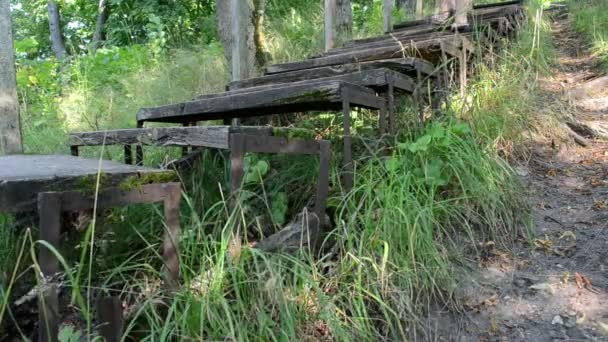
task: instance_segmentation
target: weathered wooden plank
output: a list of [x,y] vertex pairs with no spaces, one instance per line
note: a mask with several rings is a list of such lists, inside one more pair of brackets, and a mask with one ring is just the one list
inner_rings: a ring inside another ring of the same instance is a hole
[[173,171],[156,169],[138,166],[126,165],[108,161],[101,161],[94,159],[88,159],[62,155],[13,155],[13,156],[0,156],[0,212],[15,212],[36,211],[37,193],[48,191],[59,191],[80,189],[86,186],[88,191],[94,190],[96,175],[101,172],[103,185],[112,186],[117,185],[127,177],[145,177],[149,174],[156,174],[160,178],[172,175]]
[[[383,46],[387,44],[395,44],[397,41],[402,42],[416,41],[437,38],[453,34],[447,26],[430,23],[424,23],[414,27],[410,27],[404,30],[397,30],[389,34],[370,38],[351,41],[345,48],[333,49],[327,52],[314,56],[316,58],[329,55],[343,53],[357,49],[377,47]],[[494,17],[486,19],[482,17],[472,17],[471,22],[475,28],[489,25],[494,28],[498,28],[502,17]]]
[[416,76],[419,71],[425,75],[430,75],[435,72],[435,68],[433,64],[425,60],[413,57],[399,58],[356,63],[351,63],[311,69],[299,70],[289,72],[265,75],[265,76],[231,83],[228,88],[232,91],[245,88],[249,88],[267,84],[277,84],[316,79],[322,79],[341,75],[343,74],[383,68],[392,70],[410,76]]
[[387,86],[392,76],[398,77],[403,80],[400,90],[407,92],[412,92],[415,87],[415,82],[411,77],[396,72],[386,68],[375,69],[335,75],[338,71],[328,66],[328,68],[314,69],[310,69],[305,71],[299,72],[278,74],[261,77],[238,82],[234,82],[229,85],[230,93],[235,94],[250,91],[254,88],[258,89],[262,87],[269,88],[284,87],[286,83],[293,84],[297,82],[306,82],[312,79],[320,81],[323,80],[338,80],[354,84],[375,88],[382,88]]
[[258,116],[286,113],[304,110],[308,111],[321,110],[334,110],[339,107],[342,98],[341,94],[343,87],[356,88],[358,92],[374,94],[373,90],[339,81],[327,81],[266,89],[233,95],[229,93],[219,94],[188,102],[159,107],[141,109],[137,115],[138,122],[154,121],[159,122],[173,122],[194,121],[215,120],[239,117]]
[[139,144],[153,146],[200,146],[223,149],[228,149],[228,136],[230,131],[228,126],[202,126],[198,127],[169,127],[137,129],[126,129],[90,132],[71,133],[69,137],[69,145],[74,146],[128,145]]
[[137,144],[166,147],[171,146],[181,146],[204,147],[222,149],[229,149],[229,134],[234,133],[246,134],[264,136],[271,136],[273,127],[244,126],[197,126],[195,127],[168,127],[129,129],[110,130],[104,131],[71,133],[69,137],[69,144],[72,146],[132,145]]
[[[509,2],[504,5],[494,5],[490,4],[489,6],[478,5],[474,6],[474,9],[469,16],[472,23],[480,23],[486,20],[490,20],[494,17],[504,16],[510,13],[521,11],[523,11],[523,6],[519,3],[513,3]],[[432,17],[427,17],[423,19],[394,24],[394,33],[406,30],[414,30],[424,25],[428,25],[432,23]],[[443,26],[443,30],[449,28],[444,26]],[[442,28],[440,24],[437,28]]]
[[267,74],[271,74],[322,67],[342,64],[373,61],[380,60],[403,57],[421,57],[432,61],[437,60],[440,56],[439,49],[441,42],[447,42],[460,41],[462,36],[470,36],[470,34],[464,34],[462,35],[451,35],[431,40],[415,42],[406,42],[401,46],[397,44],[389,46],[377,48],[367,49],[349,52],[344,54],[332,55],[304,61],[280,64],[269,66],[266,71]]
[[445,37],[452,36],[454,33],[450,31],[436,30],[432,32],[412,35],[407,34],[403,35],[397,34],[392,34],[368,43],[362,44],[357,44],[347,47],[338,49],[334,49],[316,56],[313,58],[319,58],[334,55],[343,54],[351,52],[359,51],[362,49],[366,49],[379,48],[389,46],[401,46],[409,44],[413,42],[424,41],[438,39]]

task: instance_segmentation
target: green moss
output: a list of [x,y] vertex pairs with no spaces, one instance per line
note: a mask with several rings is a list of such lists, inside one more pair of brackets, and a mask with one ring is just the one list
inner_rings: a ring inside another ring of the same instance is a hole
[[316,135],[315,131],[309,129],[301,128],[286,128],[281,127],[277,128],[273,128],[273,136],[280,137],[284,137],[290,139],[315,139]]
[[118,186],[121,190],[126,192],[137,189],[141,189],[144,185],[151,184],[168,183],[180,180],[175,172],[168,171],[166,172],[159,172],[140,174],[131,176],[122,181]]
[[[75,186],[77,190],[87,195],[94,195],[97,189],[97,185],[98,175],[96,174],[93,174],[80,177],[78,179]],[[110,178],[108,174],[104,173],[99,173],[99,188],[103,188],[109,186]]]

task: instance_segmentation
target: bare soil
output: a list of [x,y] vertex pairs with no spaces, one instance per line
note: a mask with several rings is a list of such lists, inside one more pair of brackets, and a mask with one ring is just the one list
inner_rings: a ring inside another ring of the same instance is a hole
[[[558,146],[553,142],[533,145],[531,157],[524,165],[515,166],[526,187],[534,221],[534,241],[520,241],[512,250],[503,251],[490,243],[486,246],[486,258],[480,262],[476,272],[460,282],[457,298],[462,305],[462,312],[456,314],[445,311],[434,312],[428,322],[428,332],[421,340],[455,341],[608,341],[608,142],[588,138],[588,145],[583,147],[572,142]],[[578,34],[573,32],[568,17],[563,17],[554,23],[553,31],[558,54],[558,62],[550,76],[541,80],[542,97],[550,104],[571,111],[568,116],[595,128],[608,127],[608,80]]]

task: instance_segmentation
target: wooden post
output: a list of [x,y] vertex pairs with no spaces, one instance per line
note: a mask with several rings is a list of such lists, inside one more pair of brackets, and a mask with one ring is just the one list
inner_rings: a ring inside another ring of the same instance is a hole
[[324,4],[324,14],[325,44],[325,51],[329,51],[330,49],[334,48],[335,42],[335,33],[334,29],[335,17],[335,0],[325,0]]
[[0,154],[16,154],[22,152],[22,143],[19,110],[19,105],[17,93],[16,76],[14,60],[14,51],[12,35],[12,23],[10,11],[9,0],[0,0]]
[[[59,270],[59,262],[54,253],[45,246],[40,245],[38,258],[41,271],[43,276],[44,288],[39,295],[38,309],[39,313],[38,342],[53,342],[58,341],[58,332],[60,316],[59,309],[57,284],[54,283],[52,279]],[[40,240],[45,241],[52,247],[59,251],[61,236],[61,204],[60,195],[56,193],[40,193],[38,196],[38,208],[39,218]]]
[[472,0],[456,0],[455,7],[455,13],[454,28],[456,29],[469,26],[468,19],[468,15],[473,9]]
[[352,25],[353,15],[352,11],[351,0],[325,0],[325,47],[326,51],[336,47],[341,47],[352,38]]
[[393,8],[395,3],[394,0],[384,0],[383,13],[383,28],[385,33],[391,32],[393,27],[392,26],[392,16]]
[[416,5],[416,19],[419,20],[423,18],[424,16],[424,0],[417,0]]
[[232,32],[232,62],[232,81],[238,81],[249,77],[248,49],[247,42],[248,35],[247,28],[247,20],[248,16],[247,11],[249,4],[249,0],[231,0],[231,4]]
[[[232,35],[231,58],[232,81],[237,81],[249,78],[251,75],[251,69],[253,66],[249,62],[248,40],[249,34],[248,30],[249,10],[252,5],[249,0],[230,0],[231,20]],[[240,119],[233,119],[231,124],[235,126],[240,124]]]
[[435,10],[435,14],[433,18],[434,21],[439,24],[443,24],[446,21],[453,15],[455,6],[454,2],[457,0],[436,0]]

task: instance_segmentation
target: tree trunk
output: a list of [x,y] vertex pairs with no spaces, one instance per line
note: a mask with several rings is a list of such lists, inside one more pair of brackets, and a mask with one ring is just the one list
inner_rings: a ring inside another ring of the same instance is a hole
[[456,29],[468,26],[468,14],[472,12],[473,8],[473,0],[456,0],[455,7],[455,15],[454,26]]
[[[226,59],[231,67],[232,80],[237,80],[249,78],[253,77],[260,73],[261,69],[265,66],[267,53],[265,49],[265,45],[263,31],[263,19],[266,0],[216,0],[216,17],[218,25],[218,33],[223,46]],[[237,59],[232,58],[237,55]]]
[[417,0],[416,3],[416,19],[422,19],[424,16],[424,0]]
[[110,13],[108,0],[99,0],[97,21],[96,24],[95,31],[93,35],[91,49],[95,51],[100,47],[105,38],[104,26],[108,18]]
[[436,0],[435,13],[433,20],[438,23],[444,23],[454,14],[455,10],[455,0]]
[[0,0],[0,154],[14,154],[22,152],[22,147],[19,112],[19,104],[17,94],[16,77],[14,59],[14,50],[12,36],[12,25],[9,0]]
[[352,39],[353,17],[351,2],[350,0],[325,0],[325,10],[326,50],[336,47],[342,46],[347,42]]
[[51,42],[52,49],[54,53],[59,60],[63,60],[67,56],[67,52],[65,46],[61,30],[61,22],[59,10],[58,6],[56,2],[51,0],[48,4],[49,25]]
[[[417,1],[415,0],[396,0],[396,6],[400,9],[406,10],[404,11],[407,13],[409,13],[414,12]],[[420,1],[422,0],[417,0]]]
[[394,0],[384,0],[383,11],[383,29],[385,33],[391,32],[393,27],[392,24],[392,14],[394,6]]

